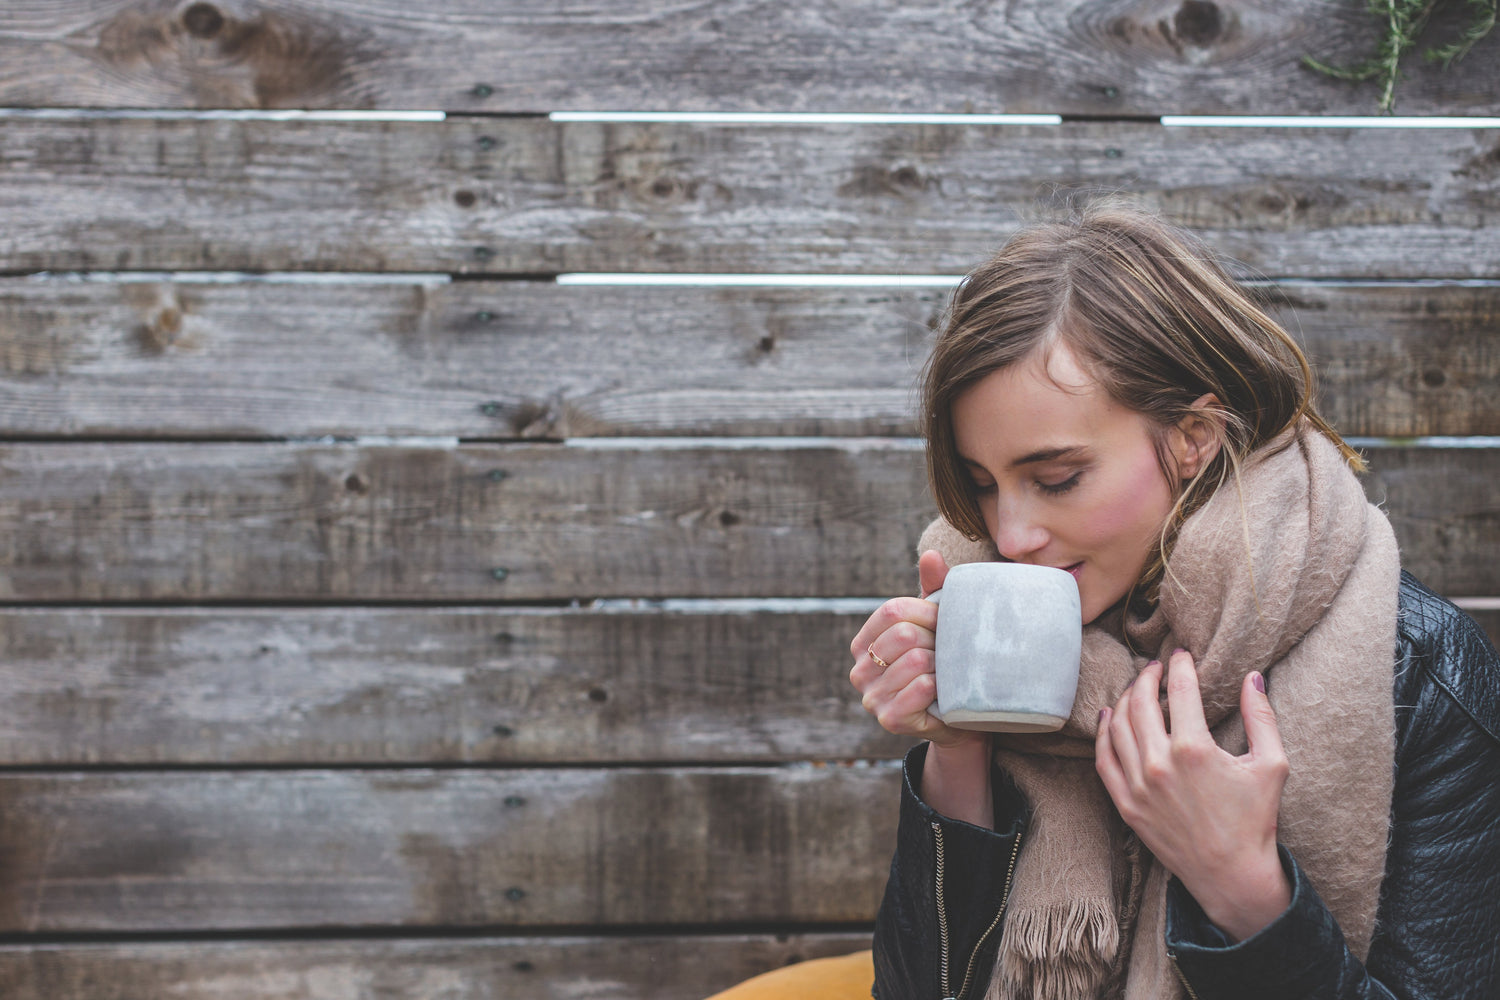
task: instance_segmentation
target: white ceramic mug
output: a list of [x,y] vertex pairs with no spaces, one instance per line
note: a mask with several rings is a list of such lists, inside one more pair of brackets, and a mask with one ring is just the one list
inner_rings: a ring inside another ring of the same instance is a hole
[[1076,579],[1063,569],[1017,563],[983,562],[958,565],[949,571],[942,588],[926,598],[940,604],[935,643],[936,700],[935,713],[946,725],[964,729],[1003,732],[1051,732],[1064,726],[1076,695],[1081,649],[1081,608]]

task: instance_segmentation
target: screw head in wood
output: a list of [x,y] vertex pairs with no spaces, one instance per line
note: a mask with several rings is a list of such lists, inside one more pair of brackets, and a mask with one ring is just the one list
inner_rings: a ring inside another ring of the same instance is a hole
[[471,95],[482,100],[493,95],[493,89],[489,84],[480,83],[475,85],[471,90]]

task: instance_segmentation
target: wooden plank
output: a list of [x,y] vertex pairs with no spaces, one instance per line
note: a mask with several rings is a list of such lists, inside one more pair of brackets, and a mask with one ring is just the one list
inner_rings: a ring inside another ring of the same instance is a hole
[[[917,442],[863,440],[804,442],[687,442],[665,449],[631,442],[447,447],[274,444],[26,444],[0,448],[0,521],[17,527],[0,539],[0,599],[15,601],[391,600],[490,601],[615,597],[826,597],[891,595],[910,591],[913,541],[932,514]],[[1409,566],[1439,591],[1472,595],[1500,594],[1500,569],[1489,556],[1500,542],[1496,490],[1500,447],[1374,448],[1368,490],[1389,511]]]
[[1146,122],[1075,123],[1058,126],[747,126],[569,124],[527,119],[456,120],[438,123],[0,119],[0,270],[149,269],[400,271],[530,275],[574,271],[961,273],[974,266],[1025,219],[1086,192],[1125,192],[1201,230],[1224,252],[1269,277],[1500,278],[1500,236],[1486,222],[1500,205],[1500,135],[1487,130],[1166,128]]
[[408,435],[482,437],[637,435],[912,435],[913,380],[948,292],[944,289],[567,287],[538,282],[262,284],[79,282],[0,278],[0,433],[191,437]]
[[[948,295],[947,289],[853,288],[560,287],[540,282],[422,282],[303,284],[90,281],[0,278],[0,434],[191,438],[388,435],[460,436],[741,435],[915,435],[915,380]],[[1290,281],[1257,291],[1304,344],[1320,372],[1323,411],[1347,434],[1378,436],[1500,434],[1500,285],[1348,284]]]
[[[113,107],[361,107],[504,111],[649,107],[724,110],[988,111],[1142,115],[1169,113],[1374,113],[1378,87],[1334,82],[1299,65],[1304,53],[1337,63],[1355,63],[1374,50],[1376,26],[1361,5],[1328,1],[1272,6],[1240,0],[1049,3],[1045,0],[977,7],[954,0],[875,4],[836,0],[798,7],[727,0],[684,6],[652,0],[596,6],[512,0],[501,7],[474,0],[395,11],[347,0],[298,5],[109,3],[104,0],[50,0],[0,18],[0,103]],[[1412,53],[1404,63],[1399,108],[1406,113],[1494,114],[1500,89],[1493,37],[1445,74]],[[1430,34],[1445,41],[1457,18],[1440,18]]]
[[1364,482],[1368,497],[1386,511],[1396,531],[1403,567],[1441,593],[1490,596],[1500,594],[1500,575],[1493,567],[1495,553],[1500,550],[1500,489],[1500,448],[1411,449],[1391,446],[1365,449],[1372,470]]
[[[0,766],[192,765],[251,766],[646,763],[675,760],[757,763],[810,759],[894,759],[912,742],[886,733],[863,711],[847,677],[849,640],[866,619],[866,611],[809,610],[783,601],[732,610],[641,609],[632,611],[445,609],[37,609],[0,612],[0,683],[8,708],[0,719]],[[1470,614],[1500,643],[1500,610],[1471,608]]]
[[1486,632],[1492,644],[1500,648],[1500,608],[1466,608],[1467,612]]
[[906,592],[911,587],[912,543],[929,516],[920,456],[912,443],[878,441],[730,448],[708,443],[666,449],[602,444],[437,447],[273,444],[229,445],[18,445],[0,449],[0,521],[18,528],[0,538],[1,598],[29,600],[275,600],[324,599],[509,600],[602,597],[745,596],[840,596]]
[[698,1000],[749,977],[803,960],[851,953],[870,948],[870,933],[828,932],[824,933],[659,936],[424,939],[194,943],[71,944],[0,946],[0,992],[10,1000],[137,1000],[141,997],[210,997],[219,1000],[388,1000],[395,997],[482,1000],[516,997],[555,1000]]
[[850,641],[877,602],[865,601],[858,610],[814,610],[775,602],[728,610],[440,609],[37,609],[0,612],[0,683],[8,708],[0,717],[0,765],[252,765],[648,762],[672,760],[758,762],[899,756],[913,741],[888,735],[863,711],[848,678]]
[[[442,609],[37,609],[0,612],[0,682],[9,706],[0,721],[0,766],[463,764],[647,763],[672,760],[757,763],[809,759],[894,759],[912,742],[886,734],[863,710],[847,678],[849,640],[864,621],[867,611],[819,611],[774,601],[733,610],[639,609],[634,611]],[[1500,611],[1475,609],[1469,613],[1500,640]]]
[[1450,284],[1339,285],[1316,282],[1284,282],[1255,289],[1279,321],[1299,339],[1317,371],[1319,408],[1344,434],[1373,436],[1496,435],[1500,423],[1500,355],[1500,289]]
[[0,777],[0,931],[4,933],[123,932],[361,927],[516,927],[844,923],[872,921],[894,847],[900,765],[885,763],[867,766],[499,771],[279,771],[13,775]]

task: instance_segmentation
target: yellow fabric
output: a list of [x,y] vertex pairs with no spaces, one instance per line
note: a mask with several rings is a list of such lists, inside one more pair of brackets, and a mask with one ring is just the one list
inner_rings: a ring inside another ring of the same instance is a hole
[[870,1000],[873,981],[873,962],[871,950],[848,955],[805,961],[760,975],[714,995],[707,1000]]

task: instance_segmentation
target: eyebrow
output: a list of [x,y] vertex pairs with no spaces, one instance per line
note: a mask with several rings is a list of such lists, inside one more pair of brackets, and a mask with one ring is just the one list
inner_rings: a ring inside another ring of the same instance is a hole
[[[1073,445],[1038,449],[1019,457],[1009,463],[1008,468],[1013,469],[1026,465],[1056,460],[1062,458],[1070,458],[1086,452],[1086,448],[1081,445]],[[973,459],[960,455],[960,459],[963,463],[983,470],[983,466]]]

